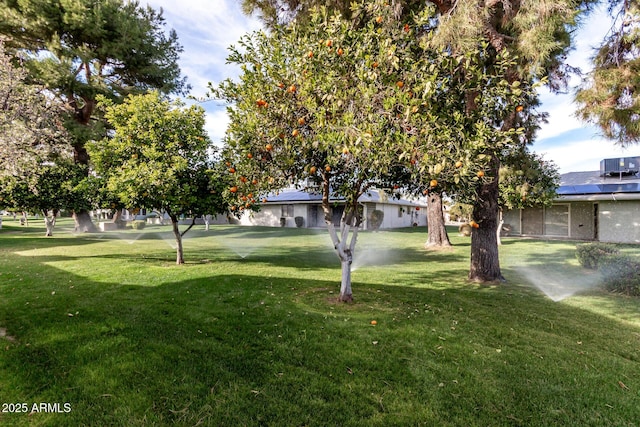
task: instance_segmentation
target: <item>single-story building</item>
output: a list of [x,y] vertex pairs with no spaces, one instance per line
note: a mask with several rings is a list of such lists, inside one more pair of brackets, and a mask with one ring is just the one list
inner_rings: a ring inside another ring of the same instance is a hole
[[601,160],[600,171],[580,172],[573,172],[561,175],[561,181],[557,198],[551,207],[530,208],[505,212],[503,216],[504,222],[509,235],[526,236],[538,236],[593,241],[624,243],[640,243],[640,156],[624,158],[608,159]]
[[[295,189],[285,189],[275,194],[271,194],[266,197],[266,202],[261,203],[260,212],[245,212],[240,219],[240,224],[280,227],[297,227],[296,219],[304,228],[325,227],[324,214],[322,208],[322,194]],[[426,204],[412,201],[402,198],[398,199],[389,196],[382,190],[371,189],[361,196],[358,201],[363,211],[363,229],[371,229],[371,220],[372,212],[377,210],[384,214],[380,228],[386,229],[408,227],[415,225],[426,225]],[[332,198],[330,201],[332,205],[332,215],[334,224],[338,225],[345,207],[344,200],[339,198]]]

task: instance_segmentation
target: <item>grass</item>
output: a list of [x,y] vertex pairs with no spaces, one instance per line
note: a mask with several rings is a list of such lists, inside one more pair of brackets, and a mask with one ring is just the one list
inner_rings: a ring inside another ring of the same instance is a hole
[[[340,270],[327,237],[320,230],[253,228],[222,226],[188,232],[185,244],[187,266],[175,267],[169,227],[157,227],[92,235],[72,235],[70,223],[63,220],[53,238],[43,238],[44,229],[20,227],[8,220],[0,233],[0,404],[27,403],[30,412],[34,403],[69,403],[70,413],[0,413],[0,424],[22,426],[89,425],[136,426],[148,425],[275,426],[530,426],[637,426],[640,419],[640,300],[603,293],[596,286],[599,278],[578,265],[571,242],[507,239],[500,251],[507,284],[484,286],[467,283],[469,240],[451,233],[454,249],[440,252],[423,250],[424,229],[361,234],[353,279],[355,304],[337,304]],[[638,255],[640,247],[627,247],[625,251]],[[548,297],[535,283],[553,296]]]

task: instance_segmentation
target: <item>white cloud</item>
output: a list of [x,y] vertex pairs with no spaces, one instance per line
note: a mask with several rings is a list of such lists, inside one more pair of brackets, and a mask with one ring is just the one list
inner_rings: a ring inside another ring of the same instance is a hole
[[211,139],[216,145],[220,145],[220,142],[224,136],[226,130],[229,123],[229,119],[225,109],[224,108],[220,108],[213,111],[208,111],[206,114],[206,124],[205,129]]
[[[580,77],[574,76],[571,81],[569,93],[563,94],[553,94],[545,89],[540,91],[542,105],[539,110],[549,113],[548,123],[542,125],[538,133],[536,142],[533,147],[534,151],[545,153],[546,158],[554,161],[562,172],[599,170],[599,161],[606,158],[611,158],[638,155],[640,151],[637,147],[625,150],[600,136],[597,128],[578,119],[575,114],[578,107],[574,100],[574,92],[581,82]],[[608,15],[605,5],[601,5],[583,24],[575,36],[575,48],[566,61],[572,66],[579,67],[584,74],[590,70],[590,58],[611,27],[611,19]]]
[[247,33],[260,28],[260,23],[256,19],[244,16],[240,8],[239,1],[227,0],[147,0],[148,4],[156,9],[162,8],[167,29],[175,29],[177,33],[179,42],[184,48],[179,61],[182,73],[187,76],[195,96],[203,96],[206,92],[207,83],[214,81],[218,82],[228,77],[237,75],[237,70],[226,64],[229,46],[237,43],[241,36]]

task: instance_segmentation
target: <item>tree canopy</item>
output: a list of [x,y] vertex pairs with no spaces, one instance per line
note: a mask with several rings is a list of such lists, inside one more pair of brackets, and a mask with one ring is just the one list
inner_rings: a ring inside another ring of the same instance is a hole
[[25,178],[45,161],[52,161],[55,156],[63,156],[70,153],[70,147],[66,140],[66,133],[60,120],[60,115],[63,110],[63,105],[50,97],[43,86],[28,84],[28,73],[21,64],[14,65],[9,55],[5,53],[4,44],[0,39],[0,177],[13,177],[19,179]]
[[610,11],[615,15],[614,25],[593,58],[594,67],[576,93],[576,100],[579,106],[577,113],[578,117],[597,126],[605,137],[623,146],[640,142],[640,4],[632,1],[611,1]]
[[[29,81],[43,86],[66,105],[67,113],[63,121],[70,134],[76,163],[87,166],[89,159],[85,146],[88,140],[102,138],[106,132],[106,125],[95,109],[98,95],[120,102],[129,94],[146,92],[152,88],[163,93],[184,93],[188,88],[185,78],[181,77],[177,59],[183,48],[179,45],[175,31],[165,32],[163,13],[148,6],[141,6],[138,1],[113,0],[0,0],[0,34],[6,38],[7,49],[15,59],[23,62],[29,73]],[[85,230],[95,229],[86,210],[79,210],[74,215],[78,227]]]
[[[227,81],[216,91],[217,95],[229,101],[231,122],[226,140],[229,150],[229,172],[239,180],[228,191],[242,199],[289,185],[305,185],[323,194],[326,220],[332,234],[332,220],[328,201],[331,194],[347,201],[340,232],[331,235],[342,262],[349,260],[354,247],[344,241],[351,227],[359,225],[362,219],[357,202],[359,196],[374,186],[392,191],[448,189],[474,197],[485,182],[493,180],[489,170],[494,155],[487,148],[500,152],[519,143],[526,131],[504,123],[517,124],[511,117],[534,92],[530,82],[505,78],[517,59],[500,54],[490,68],[486,66],[486,55],[492,55],[492,46],[479,42],[475,49],[458,54],[433,46],[432,11],[426,10],[405,21],[398,21],[395,9],[380,0],[353,7],[351,21],[322,8],[311,11],[308,22],[294,22],[286,27],[275,27],[270,34],[256,33],[243,39],[240,49],[233,49],[230,61],[241,65],[243,72],[239,82]],[[467,104],[469,92],[475,93],[473,110]]]
[[[131,95],[120,105],[102,97],[106,109],[105,118],[115,131],[111,136],[87,145],[96,174],[105,180],[105,188],[108,193],[116,196],[124,206],[131,208],[159,209],[167,213],[172,222],[177,244],[177,264],[183,264],[182,237],[191,227],[199,216],[226,212],[226,206],[222,197],[224,180],[217,172],[215,160],[215,150],[204,129],[204,109],[195,105],[187,107],[181,102],[164,100],[157,91],[142,95]],[[189,215],[193,221],[185,231],[179,232],[178,222],[181,215]]]

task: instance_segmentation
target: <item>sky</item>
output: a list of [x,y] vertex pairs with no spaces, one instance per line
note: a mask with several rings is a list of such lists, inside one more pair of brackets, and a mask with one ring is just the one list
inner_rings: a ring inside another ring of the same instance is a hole
[[[257,18],[245,16],[240,9],[240,0],[141,0],[141,4],[147,3],[155,9],[162,8],[167,30],[174,29],[183,48],[179,63],[182,72],[192,87],[191,95],[200,98],[208,93],[208,83],[218,84],[224,79],[238,77],[238,69],[226,63],[229,46],[236,44],[243,34],[260,29],[261,25]],[[573,91],[562,95],[552,94],[543,89],[541,93],[542,104],[539,110],[549,113],[548,123],[543,124],[531,150],[544,155],[545,159],[554,161],[561,173],[598,170],[601,159],[631,156],[640,156],[640,146],[623,149],[599,135],[598,129],[577,119],[574,115],[577,106],[573,103]],[[589,70],[589,59],[594,49],[602,39],[609,27],[605,11],[600,10],[584,23],[575,38],[577,47],[568,58],[568,64],[579,67],[585,72]],[[207,132],[214,142],[220,144],[228,122],[225,107],[221,102],[209,101],[202,103],[207,115]],[[574,86],[580,83],[580,77],[574,77],[570,83]]]

